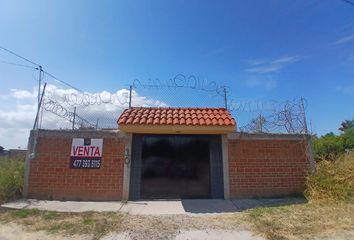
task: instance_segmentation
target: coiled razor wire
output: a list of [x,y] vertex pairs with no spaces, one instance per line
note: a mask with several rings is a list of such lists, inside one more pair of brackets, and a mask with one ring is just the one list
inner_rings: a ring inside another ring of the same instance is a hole
[[276,132],[297,133],[307,133],[308,131],[305,121],[305,106],[303,106],[299,100],[294,100],[290,101],[280,102],[275,102],[275,103],[274,108],[268,110],[271,112],[267,115],[263,114],[267,111],[260,113],[255,117],[249,120],[249,123],[243,126],[239,127],[239,130],[243,132],[261,132],[272,133]]
[[[60,90],[60,95],[55,91],[50,91],[46,92],[46,96],[54,101],[65,105],[74,106],[86,106],[93,105],[110,104],[124,106],[129,104],[129,90],[123,89],[127,92],[123,92],[122,95],[114,94],[108,92],[96,93],[80,92],[69,90]],[[132,93],[135,94],[137,93]]]
[[[215,82],[208,82],[193,75],[187,76],[182,74],[178,74],[174,77],[165,81],[157,79],[149,80],[146,84],[136,78],[133,83],[132,98],[139,97],[137,89],[163,90],[168,89],[174,90],[184,88],[211,93],[218,96],[227,95],[228,100],[227,102],[228,110],[235,115],[240,114],[248,113],[254,116],[248,123],[240,127],[239,130],[247,132],[275,132],[298,133],[307,133],[305,120],[304,116],[305,112],[305,108],[298,99],[284,101],[244,100],[237,100],[231,97],[231,90],[226,86],[219,85]],[[112,93],[105,91],[98,93],[81,92],[74,89],[62,89],[55,87],[48,90],[45,94],[43,106],[44,110],[51,112],[60,117],[67,120],[72,123],[75,115],[75,127],[92,128],[97,128],[99,119],[104,124],[112,126],[117,123],[111,119],[115,118],[110,117],[106,118],[101,114],[100,118],[96,117],[98,113],[90,112],[85,107],[96,105],[111,104],[121,109],[129,107],[129,90],[125,89]],[[77,107],[80,113],[90,116],[90,119],[95,119],[94,123],[79,115],[67,109],[73,107]],[[144,101],[151,101],[147,106],[155,106],[153,101],[145,97]],[[137,108],[143,106],[133,105]]]
[[71,122],[69,123],[74,123],[74,128],[97,128],[96,124],[91,123],[76,113],[70,111],[63,106],[56,102],[48,98],[45,98],[43,102],[43,109]]

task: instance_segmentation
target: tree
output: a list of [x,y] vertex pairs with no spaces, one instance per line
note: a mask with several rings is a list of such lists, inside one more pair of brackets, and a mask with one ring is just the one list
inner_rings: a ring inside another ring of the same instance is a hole
[[344,148],[350,150],[348,149],[353,149],[354,147],[354,127],[347,129],[341,134],[341,138],[343,139]]
[[340,135],[336,135],[333,133],[328,133],[325,135],[318,138],[317,136],[313,137],[313,143],[315,159],[318,160],[326,159],[327,160],[334,160],[341,154],[348,150],[354,149],[354,119],[352,120],[346,120],[342,122],[340,127],[341,133]]
[[344,148],[343,139],[339,136],[338,136],[333,133],[327,133],[326,135],[322,136],[319,138],[313,140],[314,151],[316,160],[324,160],[322,159],[329,160],[335,160],[338,156],[344,152]]
[[339,129],[340,131],[345,132],[345,130],[350,129],[354,129],[354,118],[351,120],[346,120],[342,121],[341,126]]

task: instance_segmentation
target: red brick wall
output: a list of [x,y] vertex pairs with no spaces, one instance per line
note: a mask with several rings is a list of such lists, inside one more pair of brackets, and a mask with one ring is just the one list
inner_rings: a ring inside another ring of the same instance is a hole
[[307,141],[299,139],[298,140],[276,139],[241,139],[230,139],[228,145],[230,198],[251,197],[266,197],[287,195],[295,193],[302,193],[304,189],[305,177],[309,170],[310,165],[306,153],[306,147]]
[[125,141],[121,138],[109,136],[111,137],[90,136],[93,138],[103,138],[103,154],[100,169],[71,169],[69,165],[70,163],[70,150],[73,137],[81,137],[79,136],[56,136],[54,132],[52,135],[48,134],[39,135],[37,143],[36,156],[30,163],[28,191],[28,198],[45,199],[70,200],[119,200],[122,196],[124,157]]
[[[124,166],[124,149],[128,141],[124,134],[113,132],[106,133],[98,131],[93,131],[84,133],[79,131],[45,131],[41,130],[38,134],[35,158],[29,162],[28,189],[27,197],[40,199],[75,200],[118,200],[122,199]],[[253,135],[246,137],[241,137],[236,134],[228,139],[229,178],[230,198],[249,197],[262,197],[279,196],[302,192],[304,188],[305,177],[310,167],[306,152],[307,141],[301,138],[283,137],[258,138]],[[73,137],[78,138],[103,138],[103,152],[101,169],[70,169],[70,146]]]

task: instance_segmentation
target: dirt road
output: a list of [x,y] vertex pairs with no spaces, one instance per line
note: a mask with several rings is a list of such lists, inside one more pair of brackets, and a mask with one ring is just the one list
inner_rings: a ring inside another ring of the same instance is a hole
[[[0,240],[74,240],[89,240],[93,239],[93,236],[86,235],[64,236],[60,235],[52,234],[42,231],[27,231],[19,225],[13,223],[9,224],[0,224]],[[215,240],[219,239],[228,240],[240,239],[245,240],[263,240],[263,238],[255,236],[252,232],[248,231],[236,230],[223,230],[208,229],[204,230],[197,230],[183,231],[179,232],[176,236],[171,236],[170,239],[179,240]],[[100,239],[105,240],[128,240],[143,239],[147,236],[142,236],[138,237],[134,234],[130,234],[126,232],[121,233],[111,233]]]

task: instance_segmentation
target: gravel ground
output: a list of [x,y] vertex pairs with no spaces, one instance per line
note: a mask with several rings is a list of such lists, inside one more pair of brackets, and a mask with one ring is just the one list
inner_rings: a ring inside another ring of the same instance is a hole
[[[207,229],[203,230],[186,230],[178,231],[177,235],[164,238],[167,240],[169,239],[174,240],[217,240],[221,239],[226,240],[233,240],[237,239],[244,240],[264,240],[264,238],[254,235],[252,232],[244,230],[230,230]],[[91,240],[93,236],[86,235],[64,236],[56,234],[50,234],[44,231],[27,231],[19,225],[14,223],[10,223],[8,224],[0,224],[0,240]],[[155,239],[153,238],[146,238],[147,235],[139,236],[134,233],[122,232],[124,233],[111,233],[100,239],[105,240],[124,240],[147,239]],[[354,231],[349,231],[347,232],[331,234],[326,236],[318,236],[313,239],[317,240],[350,240],[354,239]]]
[[[54,240],[58,239],[119,240],[143,240],[147,239],[156,240],[188,240],[237,239],[258,240],[262,239],[313,240],[350,240],[354,239],[354,205],[350,203],[314,204],[307,203],[277,207],[263,207],[235,213],[188,215],[133,215],[124,213],[108,212],[63,213],[43,211],[32,209],[11,210],[0,208],[0,240],[16,240],[20,239],[38,240],[45,239]],[[256,237],[253,233],[261,234]]]
[[[239,239],[246,240],[263,240],[263,238],[255,236],[252,232],[243,230],[225,230],[208,229],[204,230],[193,230],[187,231],[185,230],[178,232],[176,236],[171,236],[165,239],[186,240],[220,240],[218,239],[229,240]],[[71,236],[65,236],[59,235],[49,234],[43,231],[26,231],[19,225],[12,223],[13,224],[0,225],[0,240],[71,240],[75,239],[80,240],[86,240],[92,239],[92,236],[79,235]],[[139,237],[135,234],[125,232],[121,233],[111,233],[100,239],[105,240],[126,240],[143,239],[146,237],[139,236]]]
[[91,238],[88,236],[72,236],[72,237],[57,235],[48,234],[47,232],[43,231],[26,231],[24,228],[17,224],[13,223],[8,223],[10,224],[0,224],[0,240],[75,240],[87,240]]

